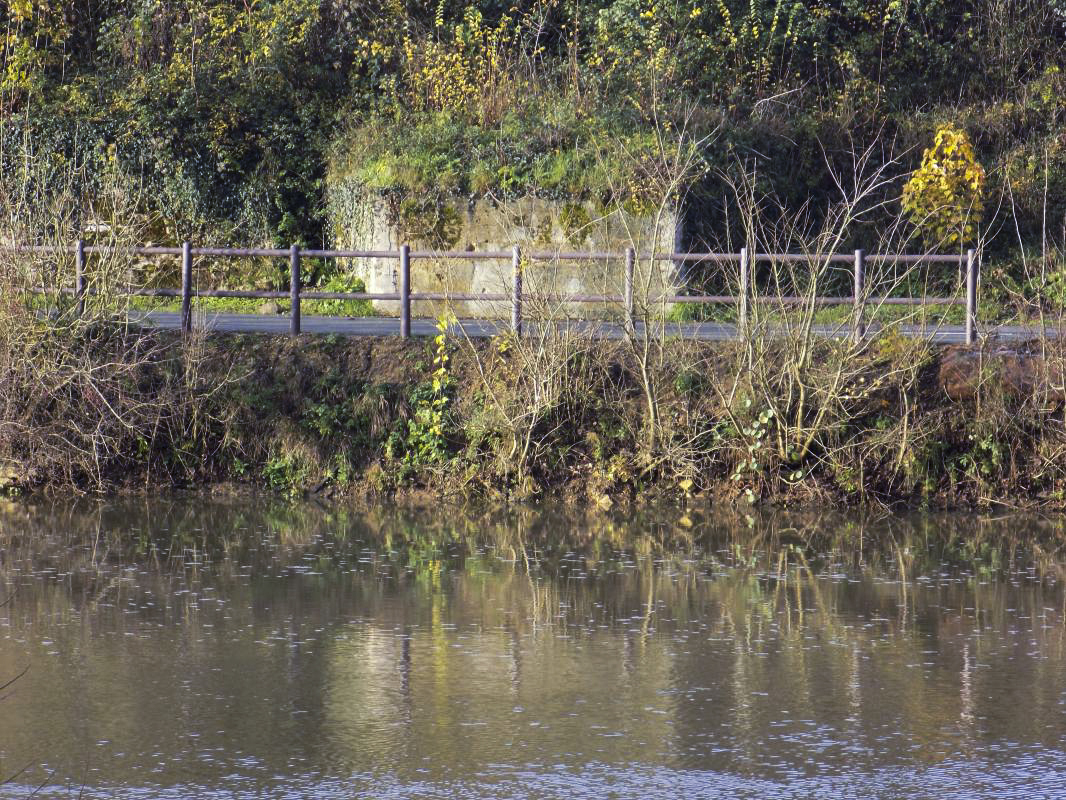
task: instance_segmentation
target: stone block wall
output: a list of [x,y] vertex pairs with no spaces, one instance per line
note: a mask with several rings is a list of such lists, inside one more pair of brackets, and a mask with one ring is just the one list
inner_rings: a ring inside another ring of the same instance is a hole
[[[594,252],[622,252],[632,246],[638,253],[679,251],[682,224],[675,210],[642,216],[619,209],[605,211],[592,202],[567,202],[530,197],[504,201],[452,199],[426,204],[351,187],[331,187],[330,215],[335,247],[340,249],[392,251],[407,243],[415,251],[509,252],[517,244],[523,253]],[[622,295],[624,282],[624,261],[536,259],[523,258],[523,294],[539,293],[567,297],[578,295]],[[412,292],[485,295],[512,293],[512,260],[431,258],[412,259]],[[483,300],[415,301],[413,314],[433,317],[448,309],[458,316],[507,318],[510,314],[510,302]],[[344,266],[365,281],[368,292],[385,293],[399,290],[399,261],[395,258],[356,259]],[[637,262],[637,297],[675,292],[679,287],[680,272],[669,260],[653,264]],[[523,304],[530,316],[604,317],[619,312],[615,305],[529,299]],[[397,301],[375,301],[375,307],[383,313],[398,313]]]

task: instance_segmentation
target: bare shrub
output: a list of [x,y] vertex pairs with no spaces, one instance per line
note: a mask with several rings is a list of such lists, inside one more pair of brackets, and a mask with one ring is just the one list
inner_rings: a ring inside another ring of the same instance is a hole
[[541,473],[568,462],[566,449],[581,445],[583,432],[594,426],[596,412],[610,402],[612,390],[602,346],[587,329],[568,320],[565,298],[533,295],[527,302],[534,322],[527,324],[526,335],[503,334],[491,341],[489,349],[481,349],[468,336],[463,344],[479,380],[481,400],[479,411],[468,418],[465,428],[470,444],[468,454],[480,463],[490,462],[490,473],[522,488],[532,470]]
[[[93,177],[94,195],[86,198],[79,189],[87,178],[77,164],[68,164],[54,154],[28,150],[21,169],[0,183],[0,399],[0,461],[4,462],[5,483],[26,487],[45,483],[98,489],[123,476],[132,465],[158,466],[180,480],[197,436],[204,432],[203,398],[218,386],[217,375],[210,387],[201,376],[202,342],[195,337],[182,338],[130,327],[129,291],[137,287],[137,266],[129,248],[139,243],[146,223],[137,180],[115,167]],[[90,254],[86,263],[87,292],[80,298],[74,297],[74,241],[92,235],[92,244],[107,246],[104,252]]]
[[[874,159],[872,149],[854,153],[852,174],[836,177],[840,198],[827,209],[785,209],[757,191],[754,172],[735,170],[730,182],[745,226],[748,252],[767,256],[752,259],[751,281],[734,280],[739,293],[747,290],[748,317],[729,384],[714,384],[732,432],[742,448],[734,458],[734,479],[754,494],[782,489],[782,483],[798,483],[813,470],[832,477],[839,486],[861,494],[865,491],[864,466],[876,459],[882,474],[898,472],[908,448],[914,389],[931,355],[930,338],[938,326],[921,305],[893,314],[895,321],[883,322],[891,310],[884,298],[910,291],[925,294],[931,274],[924,266],[897,258],[909,242],[903,221],[882,229],[869,248],[883,258],[866,262],[866,277],[853,311],[837,319],[827,318],[821,298],[851,294],[854,253],[844,252],[844,244],[863,220],[891,202],[894,164]],[[874,322],[868,331],[858,314]]]

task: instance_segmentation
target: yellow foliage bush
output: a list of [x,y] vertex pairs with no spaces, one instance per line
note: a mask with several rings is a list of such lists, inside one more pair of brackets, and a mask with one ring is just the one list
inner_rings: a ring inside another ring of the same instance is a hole
[[978,225],[984,208],[983,196],[986,178],[985,171],[976,158],[972,144],[965,132],[951,125],[945,125],[937,128],[933,146],[924,151],[921,165],[904,187],[902,198],[902,208],[930,244],[963,244],[976,238]]
[[67,18],[63,4],[57,0],[9,0],[6,9],[0,4],[0,19],[5,23],[0,34],[0,108],[6,111],[15,99],[39,89],[46,71],[60,66],[67,57],[65,46],[71,34],[71,26]]
[[406,41],[404,47],[408,101],[415,110],[449,112],[469,115],[484,123],[494,122],[507,107],[516,90],[514,72],[507,60],[508,51],[512,49],[516,33],[512,18],[505,15],[495,27],[485,25],[481,13],[473,7],[467,7],[462,22],[456,25],[449,40]]

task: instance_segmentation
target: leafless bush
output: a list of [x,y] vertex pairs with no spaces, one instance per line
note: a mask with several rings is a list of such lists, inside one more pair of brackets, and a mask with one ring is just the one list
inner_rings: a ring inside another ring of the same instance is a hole
[[[94,196],[85,198],[79,188],[85,176],[77,165],[67,164],[53,154],[28,151],[21,169],[0,183],[0,342],[0,452],[5,484],[23,486],[46,483],[99,488],[116,476],[117,467],[157,462],[172,471],[181,470],[181,449],[202,425],[200,400],[208,388],[199,377],[201,343],[190,337],[176,344],[173,337],[130,328],[129,289],[136,288],[137,268],[128,248],[139,243],[145,225],[138,183],[115,167],[106,174],[93,176]],[[76,240],[89,236],[108,251],[90,255],[86,264],[87,291],[81,299],[74,297],[74,254],[68,251]],[[164,439],[179,446],[176,454],[164,456],[156,443]],[[52,252],[28,252],[29,246],[51,248]]]
[[[631,246],[641,256],[634,265],[631,295],[628,306],[620,309],[625,340],[639,376],[645,403],[643,469],[651,469],[661,461],[662,430],[661,387],[657,378],[667,369],[665,344],[671,327],[668,322],[669,298],[679,290],[682,275],[673,263],[660,261],[656,251],[665,239],[671,252],[678,250],[676,235],[664,236],[676,230],[689,188],[704,168],[700,152],[715,132],[698,136],[691,128],[691,112],[678,126],[660,118],[655,120],[656,155],[643,171],[645,180],[640,199],[650,224],[650,231],[643,236],[633,229],[629,233]],[[616,291],[621,295],[627,287],[617,284]],[[623,159],[637,156],[623,151]],[[616,194],[622,194],[622,187],[615,187]]]
[[598,404],[602,406],[611,390],[602,351],[596,339],[569,319],[565,298],[543,294],[530,296],[525,300],[532,321],[527,323],[525,335],[503,334],[492,341],[489,350],[480,349],[467,337],[465,347],[479,379],[483,400],[478,411],[466,424],[467,435],[474,448],[482,451],[476,457],[494,462],[491,472],[520,487],[525,483],[531,469],[551,464],[553,452],[575,444],[574,438],[587,428]]
[[[731,178],[733,193],[745,225],[748,253],[769,255],[753,263],[750,282],[734,278],[738,293],[747,292],[748,316],[729,383],[713,385],[742,450],[734,456],[734,478],[754,492],[779,488],[779,482],[798,482],[815,468],[859,492],[863,490],[862,464],[870,458],[896,460],[888,471],[898,471],[910,442],[911,398],[923,366],[929,362],[931,334],[937,329],[922,305],[898,315],[887,326],[878,320],[890,312],[883,299],[908,288],[924,294],[929,280],[926,267],[896,258],[909,243],[902,222],[881,231],[870,250],[887,257],[867,262],[864,282],[853,311],[842,320],[827,318],[821,298],[841,293],[840,286],[849,287],[852,268],[843,244],[866,216],[882,210],[894,179],[893,164],[873,159],[871,150],[855,153],[852,174],[837,177],[839,200],[816,216],[804,208],[789,210],[774,205],[774,199],[757,194],[754,173],[738,169]],[[878,418],[889,421],[890,436],[865,436]],[[903,325],[913,326],[906,336],[899,333]]]

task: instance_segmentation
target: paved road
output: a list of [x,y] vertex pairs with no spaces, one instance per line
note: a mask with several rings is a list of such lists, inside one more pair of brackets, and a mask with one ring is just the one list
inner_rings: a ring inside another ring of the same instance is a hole
[[[399,319],[386,317],[350,318],[340,317],[302,316],[302,332],[309,334],[331,334],[345,336],[386,336],[399,334]],[[212,331],[231,333],[261,333],[283,335],[289,333],[290,319],[286,316],[222,313],[210,313],[196,317],[196,325]],[[723,341],[736,338],[736,328],[733,324],[712,322],[670,323],[667,333],[687,338],[708,341]],[[475,338],[491,337],[509,328],[508,320],[460,320],[454,330]],[[1021,340],[1038,337],[1042,329],[1034,326],[1002,326],[994,329],[980,331],[982,336],[992,334],[1003,340]],[[165,329],[180,328],[180,314],[176,312],[140,312],[133,317],[134,321]],[[609,322],[570,322],[573,329],[607,338],[622,338],[622,325]],[[946,344],[964,342],[965,333],[962,325],[924,329],[936,342]],[[412,335],[421,337],[436,335],[436,320],[415,318],[411,325]],[[825,335],[847,335],[847,326],[818,326],[817,331]],[[919,335],[924,331],[920,326],[904,325],[903,332],[909,335]],[[1061,335],[1054,328],[1048,328],[1048,334]],[[536,330],[535,323],[527,323],[527,330]]]

